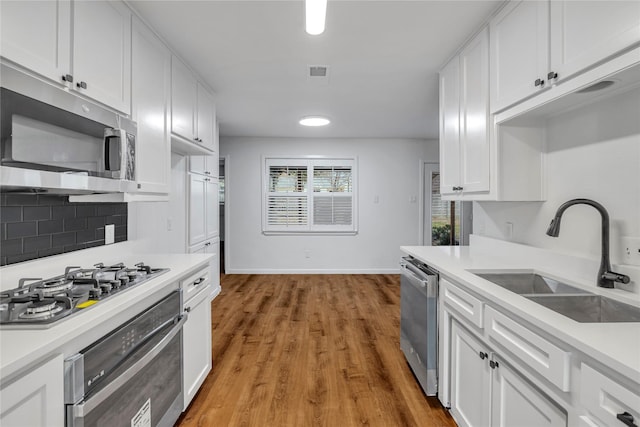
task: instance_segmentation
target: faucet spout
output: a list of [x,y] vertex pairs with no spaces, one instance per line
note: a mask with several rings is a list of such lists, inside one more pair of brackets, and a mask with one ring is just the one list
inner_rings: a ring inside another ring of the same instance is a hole
[[597,279],[597,285],[606,288],[614,288],[614,282],[629,283],[630,279],[627,275],[612,272],[611,269],[609,254],[609,233],[610,227],[608,211],[599,203],[589,199],[583,199],[579,198],[570,200],[564,203],[558,208],[554,217],[551,222],[546,234],[552,237],[559,237],[561,219],[566,209],[577,204],[585,204],[594,207],[601,215],[601,232],[602,236],[601,241],[601,261]]

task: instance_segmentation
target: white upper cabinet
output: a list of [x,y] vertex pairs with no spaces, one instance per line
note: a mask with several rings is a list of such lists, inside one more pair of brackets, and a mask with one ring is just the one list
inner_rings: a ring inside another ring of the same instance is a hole
[[75,88],[90,97],[127,114],[130,114],[131,92],[131,12],[123,3],[111,1],[78,1],[73,3],[73,72]]
[[168,105],[170,90],[171,55],[169,51],[151,31],[139,19],[134,19],[132,37],[132,56],[133,60],[132,75],[132,117],[137,123],[137,154],[136,158],[138,188],[141,192],[162,193],[168,193],[171,172],[170,157],[171,148],[168,132]]
[[29,2],[23,1],[0,1],[0,40],[1,56],[52,80],[63,83],[62,77],[70,73],[71,21],[71,3],[67,0]]
[[558,74],[559,79],[569,77],[574,74],[613,55],[631,45],[640,41],[640,1],[618,1],[608,0],[606,1],[552,1],[550,13],[551,49],[551,71]]
[[460,110],[461,130],[460,139],[462,156],[461,177],[461,185],[463,193],[488,192],[490,187],[490,155],[489,151],[490,139],[488,124],[489,112],[489,38],[488,29],[486,28],[467,45],[460,55],[461,79],[461,97]]
[[460,179],[460,64],[459,57],[455,57],[444,67],[440,73],[440,192],[443,194],[456,194]]
[[440,148],[441,194],[461,196],[490,192],[490,147],[491,143],[488,124],[489,96],[488,90],[489,78],[489,50],[488,29],[484,28],[440,73]]
[[214,138],[215,128],[215,103],[211,94],[199,83],[197,85],[197,124],[196,128],[197,132],[197,141],[203,146],[212,151],[216,151]]
[[515,0],[508,3],[490,22],[491,40],[491,112],[500,111],[608,59],[640,41],[640,1],[582,0],[555,0],[549,1]]
[[172,133],[182,137],[190,141],[196,141],[195,119],[196,103],[196,91],[197,83],[195,78],[186,65],[174,56],[172,62]]
[[214,151],[215,147],[214,133],[215,129],[215,103],[213,97],[191,72],[186,65],[174,56],[172,63],[172,133],[176,136],[181,138],[200,147],[196,152]]
[[520,1],[509,2],[490,22],[491,42],[491,111],[495,112],[534,94],[545,87],[546,77],[548,70],[549,3],[545,1]]
[[131,90],[131,13],[124,3],[115,1],[53,1],[13,1],[1,3],[2,29],[2,56],[33,72],[48,78],[125,114],[130,114]]

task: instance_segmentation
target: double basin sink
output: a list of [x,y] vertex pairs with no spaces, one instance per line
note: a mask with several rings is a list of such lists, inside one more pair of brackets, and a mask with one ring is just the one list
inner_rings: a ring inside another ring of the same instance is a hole
[[619,322],[640,322],[640,307],[629,305],[604,296],[598,295],[538,274],[532,273],[507,272],[493,273],[482,273],[476,272],[474,274],[497,285],[522,296],[547,308],[582,323]]

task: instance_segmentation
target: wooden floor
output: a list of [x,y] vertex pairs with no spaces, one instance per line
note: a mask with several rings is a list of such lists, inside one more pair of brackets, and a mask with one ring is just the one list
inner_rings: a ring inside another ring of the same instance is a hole
[[222,292],[212,303],[213,369],[187,411],[178,422],[177,426],[266,426],[270,427],[343,426],[452,426],[456,424],[435,398],[425,397],[416,382],[399,348],[399,275],[227,275],[222,277]]

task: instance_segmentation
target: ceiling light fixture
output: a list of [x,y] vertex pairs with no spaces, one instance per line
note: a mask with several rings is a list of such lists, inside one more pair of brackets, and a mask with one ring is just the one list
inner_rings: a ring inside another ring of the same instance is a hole
[[325,23],[327,4],[327,0],[305,0],[306,26],[306,32],[311,35],[318,35],[323,33],[325,29]]
[[327,126],[330,122],[331,121],[327,118],[319,116],[307,116],[309,117],[304,117],[299,121],[300,125],[312,127]]

